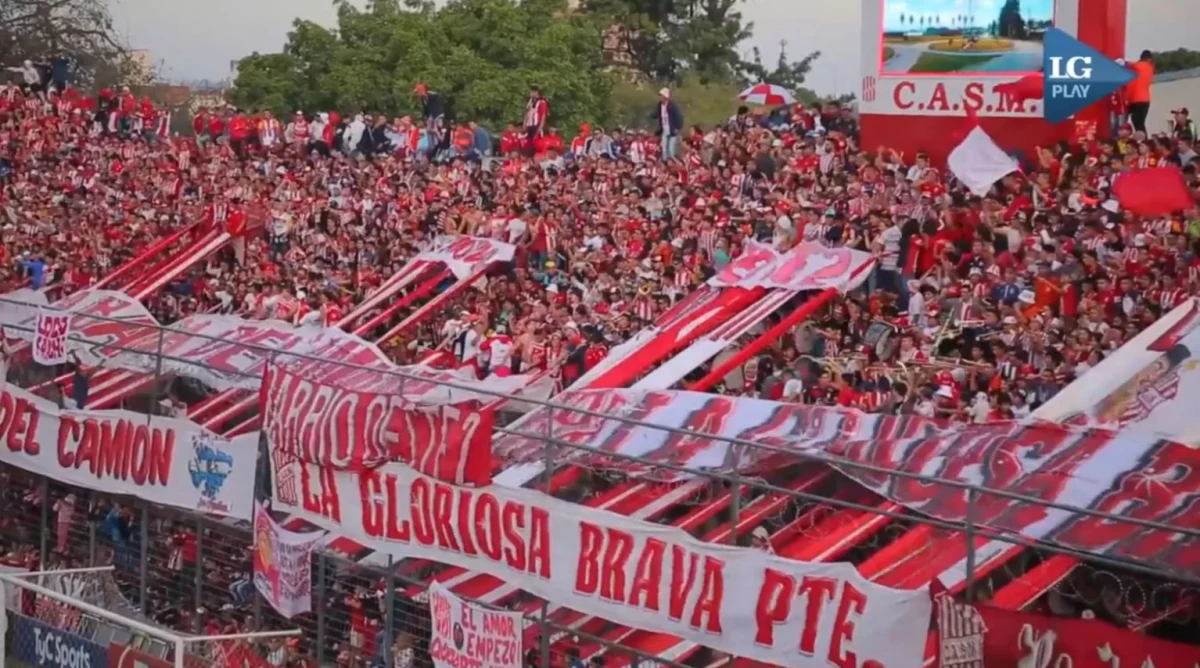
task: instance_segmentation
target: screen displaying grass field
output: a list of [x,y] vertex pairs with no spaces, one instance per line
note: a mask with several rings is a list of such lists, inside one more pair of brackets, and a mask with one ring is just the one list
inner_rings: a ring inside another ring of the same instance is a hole
[[1052,25],[1054,14],[1054,0],[881,0],[883,4],[882,55],[881,72],[886,75],[1007,74],[1026,74],[1042,70],[1044,34]]

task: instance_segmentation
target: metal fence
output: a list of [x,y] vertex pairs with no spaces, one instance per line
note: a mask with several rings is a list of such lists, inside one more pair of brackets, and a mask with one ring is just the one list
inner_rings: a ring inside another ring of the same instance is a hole
[[[70,486],[0,464],[0,555],[11,561],[29,553],[44,569],[112,565],[123,592],[146,614],[178,630],[199,632],[213,618],[235,622],[241,630],[270,630],[299,626],[305,633],[293,651],[318,664],[356,666],[389,659],[395,649],[413,647],[417,665],[431,665],[426,650],[430,632],[428,612],[420,593],[439,567],[352,549],[325,549],[314,557],[314,613],[284,621],[259,599],[252,584],[251,526]],[[929,527],[915,550],[956,536],[967,564],[965,596],[983,599],[1056,555],[1082,561],[1053,586],[1054,607],[1087,608],[1108,619],[1132,627],[1151,627],[1165,636],[1194,637],[1199,626],[1192,610],[1200,584],[1189,572],[1165,573],[1134,560],[1099,557],[1001,532],[971,521],[973,506],[989,498],[1094,516],[1168,534],[1177,542],[1196,541],[1200,531],[1056,505],[1003,492],[913,474],[872,470],[927,485],[966,488],[966,522],[944,522],[893,507],[837,474],[819,484],[801,488],[793,482],[829,460],[817,455],[790,452],[788,462],[770,473],[753,476],[696,471],[688,493],[652,521],[670,522],[688,514],[688,530],[700,539],[751,545],[755,528],[813,538],[834,530],[837,513],[865,513],[889,519],[880,529],[864,533],[831,558],[858,563],[904,538],[911,541],[916,526]],[[645,655],[622,644],[630,637],[617,620],[580,620],[567,617],[543,601],[538,612],[527,615],[528,637],[526,663],[544,667],[612,660],[672,664],[666,657]],[[211,391],[162,369],[191,363],[186,359],[161,357],[147,383],[123,402],[126,408],[156,412],[165,396],[195,402]],[[585,470],[571,483],[551,493],[581,503],[628,480],[604,466]],[[976,540],[983,536],[1020,549],[1000,567],[975,573]],[[13,362],[8,381],[53,395],[46,382],[62,371]],[[530,434],[509,424],[499,431],[543,439],[548,473],[558,460],[580,448],[548,434]],[[521,594],[483,604],[526,610],[539,608],[530,596]],[[688,665],[709,665],[727,658],[703,648],[688,655]],[[136,325],[158,339],[160,352],[166,329]],[[288,354],[253,346],[244,346],[257,356]],[[584,412],[567,406],[523,400],[559,411]],[[760,448],[759,444],[733,441],[735,448]],[[675,429],[666,430],[698,438],[713,437]],[[260,476],[258,496],[266,497],[266,481]],[[666,487],[650,485],[648,493],[661,493]],[[398,391],[407,379],[397,373]],[[614,460],[638,460],[612,453]],[[479,393],[477,386],[456,388]],[[634,423],[614,416],[595,416]]]

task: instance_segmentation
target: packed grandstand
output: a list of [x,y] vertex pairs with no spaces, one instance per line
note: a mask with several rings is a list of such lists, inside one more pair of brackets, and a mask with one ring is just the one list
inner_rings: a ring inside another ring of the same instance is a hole
[[[112,565],[111,573],[75,595],[170,630],[198,634],[300,628],[303,634],[206,657],[228,665],[460,665],[431,650],[430,582],[468,601],[525,616],[519,656],[477,665],[775,664],[864,666],[1041,665],[1064,655],[1082,665],[1196,665],[1196,439],[1190,394],[1200,333],[1200,250],[1195,209],[1146,218],[1107,196],[1125,169],[1176,169],[1197,190],[1195,139],[1185,122],[1172,137],[1150,137],[1123,126],[1113,139],[1047,147],[980,197],[925,156],[862,150],[853,109],[836,104],[741,112],[718,127],[682,129],[677,147],[648,133],[588,133],[570,143],[541,131],[554,104],[532,96],[524,123],[491,142],[436,117],[372,122],[331,110],[283,119],[232,109],[202,110],[190,134],[168,134],[161,109],[127,91],[34,91],[15,82],[0,87],[0,324],[4,326],[6,379],[0,409],[0,562],[7,573]],[[281,528],[321,537],[311,575],[312,609],[286,619],[266,605],[255,585],[257,539],[249,530],[255,502],[267,502]],[[96,644],[98,627],[19,597],[9,610]],[[137,651],[170,662],[170,647],[144,643]],[[58,335],[62,356],[39,364]]]

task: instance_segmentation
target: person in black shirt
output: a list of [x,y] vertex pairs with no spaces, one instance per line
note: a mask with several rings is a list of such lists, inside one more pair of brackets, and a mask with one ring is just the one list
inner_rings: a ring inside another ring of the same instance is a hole
[[449,145],[449,134],[446,130],[448,121],[446,103],[438,92],[429,90],[425,84],[419,82],[414,88],[414,93],[422,103],[422,115],[426,128],[431,135],[432,156]]

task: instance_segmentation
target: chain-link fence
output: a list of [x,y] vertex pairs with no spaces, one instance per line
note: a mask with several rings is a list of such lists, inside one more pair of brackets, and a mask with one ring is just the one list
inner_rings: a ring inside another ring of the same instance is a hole
[[[303,634],[280,644],[290,663],[315,665],[372,666],[411,648],[413,665],[431,665],[428,655],[430,620],[425,588],[438,565],[387,561],[345,541],[333,540],[313,557],[313,611],[285,620],[260,598],[252,580],[252,532],[249,524],[168,509],[137,500],[72,487],[0,463],[0,504],[7,510],[0,528],[0,567],[15,570],[54,570],[113,565],[112,577],[122,596],[140,615],[169,630],[196,635],[300,628]],[[567,665],[585,643],[593,643],[611,657],[623,653],[627,661],[644,662],[650,658],[609,643],[599,635],[544,619],[539,605],[493,604],[475,601],[497,609],[518,609],[525,612],[525,657],[528,665]],[[51,624],[31,614],[30,624]],[[70,644],[74,639],[65,635],[59,642]],[[69,634],[79,629],[58,629]]]
[[[1133,526],[1131,533],[1160,541],[1164,551],[1194,544],[1200,531],[1092,510],[1069,509],[996,489],[982,489],[916,474],[870,471],[887,478],[882,487],[907,485],[912,490],[953,490],[964,502],[961,521],[936,520],[888,500],[844,475],[854,464],[835,467],[810,453],[767,451],[754,458],[761,464],[753,472],[713,473],[614,452],[597,452],[550,431],[531,433],[527,422],[503,420],[497,431],[543,443],[543,472],[529,479],[529,485],[578,504],[677,528],[705,542],[752,546],[800,561],[848,561],[873,581],[897,588],[923,587],[945,572],[961,572],[953,589],[971,598],[1074,615],[1084,609],[1112,622],[1170,637],[1197,638],[1197,581],[1189,571],[1167,572],[1133,556],[1095,556],[1055,540],[1033,541],[979,517],[1001,505],[1035,513],[1095,517],[1104,527]],[[418,665],[429,665],[430,620],[423,592],[431,580],[443,581],[467,600],[525,615],[524,651],[527,665],[573,667],[591,662],[614,666],[648,661],[708,666],[729,658],[702,647],[569,610],[512,587],[484,583],[478,575],[422,559],[391,557],[345,538],[329,537],[313,559],[313,612],[283,620],[257,595],[253,582],[250,525],[67,485],[0,463],[0,561],[8,567],[52,569],[110,565],[121,593],[147,617],[178,632],[260,631],[299,627],[304,633],[279,647],[291,663],[352,668],[385,664],[403,655]],[[93,393],[116,393],[105,374],[141,377],[107,405],[158,414],[184,403],[194,408],[218,395],[182,372],[190,360],[174,357],[151,373],[103,370],[90,378]],[[51,399],[71,390],[71,377],[18,359],[9,367],[9,381]],[[240,391],[223,398],[225,417],[206,424],[216,430],[246,429],[256,418],[253,393]],[[593,420],[608,420],[659,429],[633,419],[525,399],[525,404]],[[691,443],[716,437],[679,428],[660,428]],[[283,356],[288,353],[246,345],[246,355]],[[268,467],[262,465],[256,492],[266,498]],[[278,517],[289,528],[304,531],[314,528],[294,518]],[[730,441],[731,450],[742,451],[756,444]]]

